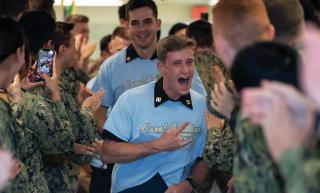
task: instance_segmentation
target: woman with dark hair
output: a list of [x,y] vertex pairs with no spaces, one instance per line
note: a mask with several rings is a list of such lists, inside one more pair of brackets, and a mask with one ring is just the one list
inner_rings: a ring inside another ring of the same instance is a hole
[[[15,159],[20,160],[24,157],[25,150],[24,133],[21,128],[19,128],[15,122],[12,114],[12,110],[9,103],[9,98],[14,101],[14,97],[8,95],[6,89],[13,80],[17,72],[18,72],[25,62],[24,54],[24,36],[23,32],[19,27],[17,23],[11,19],[7,18],[0,18],[0,90],[1,88],[0,97],[0,148],[8,151],[12,153]],[[21,161],[17,161],[11,170],[11,174],[14,178],[9,185],[5,188],[3,192],[28,192],[28,180],[25,168],[21,168]]]

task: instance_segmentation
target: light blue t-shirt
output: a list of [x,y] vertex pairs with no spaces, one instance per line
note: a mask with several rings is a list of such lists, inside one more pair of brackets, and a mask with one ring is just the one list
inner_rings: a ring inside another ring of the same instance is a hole
[[87,82],[86,87],[92,90],[93,85],[96,79],[96,76],[93,77]]
[[[111,110],[109,107],[113,107],[116,102],[121,94],[128,90],[148,83],[156,80],[160,77],[160,73],[157,67],[158,60],[154,57],[153,59],[143,59],[139,57],[132,58],[132,56],[127,56],[127,51],[132,52],[134,49],[132,45],[127,48],[123,49],[114,55],[105,60],[101,66],[98,75],[92,80],[88,84],[92,90],[92,91],[96,92],[102,87],[105,91],[105,95],[102,101],[102,105],[109,108]],[[192,88],[206,97],[206,92],[200,79],[199,75],[195,70],[195,75],[192,84]],[[95,155],[90,164],[97,167],[107,167],[102,162],[99,155]]]
[[[160,77],[160,73],[157,66],[158,59],[144,59],[137,57],[127,62],[127,49],[133,48],[130,45],[129,48],[124,49],[120,51],[106,60],[104,62],[101,66],[99,72],[95,81],[92,87],[92,91],[96,92],[102,87],[105,91],[105,95],[102,102],[103,106],[112,108],[121,94],[128,90],[148,83],[156,80]],[[192,88],[204,96],[208,95],[207,94],[204,88],[198,73],[195,70],[195,75],[192,82]]]
[[188,176],[191,168],[198,157],[202,157],[203,150],[205,145],[207,132],[205,116],[206,106],[206,101],[203,96],[192,90],[190,92],[193,109],[188,108],[181,101],[167,101],[157,107],[154,104],[154,92],[155,82],[150,83],[130,90],[121,95],[111,112],[104,126],[104,129],[120,139],[127,142],[137,144],[157,139],[167,130],[171,128],[178,128],[182,123],[186,122],[190,123],[186,129],[182,132],[184,139],[193,139],[190,144],[180,149],[174,151],[157,153],[129,163],[116,164],[113,170],[111,192],[114,193],[139,185],[147,181],[158,172],[160,174],[168,186],[179,183]]

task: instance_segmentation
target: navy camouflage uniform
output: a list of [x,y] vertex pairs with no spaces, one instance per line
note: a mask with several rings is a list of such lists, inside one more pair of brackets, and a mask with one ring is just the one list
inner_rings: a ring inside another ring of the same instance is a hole
[[[47,163],[47,169],[51,171],[52,175],[48,171],[48,184],[51,192],[77,192],[78,186],[78,178],[80,170],[80,165],[87,163],[89,163],[92,157],[91,155],[81,155],[70,152],[64,156],[61,156],[61,158],[57,158],[59,163],[60,161],[63,163],[57,164],[53,164]],[[60,82],[59,86],[60,88],[61,99],[64,104],[68,119],[71,123],[72,130],[75,141],[75,143],[81,143],[79,144],[89,145],[94,142],[95,136],[96,124],[91,109],[87,108],[80,110],[76,103],[74,94],[70,91]],[[49,98],[49,92],[45,87],[40,87],[33,91],[37,93],[46,98]],[[60,179],[56,179],[56,175],[60,176]]]
[[319,184],[320,176],[320,150],[319,145],[315,152],[308,150],[304,147],[300,147],[296,149],[285,152],[277,163],[283,177],[285,181],[285,189],[287,193],[316,193],[320,192],[320,182]]
[[[23,129],[19,127],[19,126],[14,120],[12,109],[9,103],[0,98],[0,149],[8,150],[14,155],[15,159],[22,161],[26,156],[26,143]],[[29,187],[28,175],[25,167],[23,166],[20,173],[18,174],[16,178],[12,180],[8,186],[1,193],[26,193],[30,192]]]
[[[208,178],[205,183],[195,190],[199,193],[204,193],[209,192],[211,187],[213,178],[216,180],[220,188],[224,192],[226,188],[227,183],[231,176],[232,169],[233,153],[234,142],[231,128],[228,122],[224,121],[224,126],[214,126],[208,129],[206,146],[204,152],[203,159],[212,170]],[[207,93],[211,92],[215,83],[217,83],[217,78],[216,71],[212,70],[215,66],[221,69],[221,73],[225,80],[229,80],[229,74],[221,60],[216,56],[214,52],[210,50],[205,51],[196,51],[194,60],[195,66],[198,72],[202,82],[205,88]],[[207,98],[208,104],[211,99],[211,95],[208,94]],[[209,109],[210,105],[208,105],[208,110]]]
[[233,169],[234,181],[234,187],[236,192],[243,193],[270,193],[268,192],[276,193],[280,193],[284,192],[283,180],[281,176],[278,168],[272,158],[269,152],[263,133],[262,129],[256,125],[252,124],[249,120],[241,118],[239,113],[235,130],[236,147],[234,157],[234,165]]
[[47,181],[45,177],[43,164],[42,161],[42,155],[59,155],[71,151],[74,142],[73,135],[71,128],[71,124],[69,121],[62,101],[53,101],[27,92],[22,94],[22,99],[21,103],[13,105],[15,117],[18,122],[25,131],[25,136],[28,143],[26,144],[27,151],[27,155],[24,161],[29,175],[30,191],[36,193],[36,192],[43,193],[49,192]]

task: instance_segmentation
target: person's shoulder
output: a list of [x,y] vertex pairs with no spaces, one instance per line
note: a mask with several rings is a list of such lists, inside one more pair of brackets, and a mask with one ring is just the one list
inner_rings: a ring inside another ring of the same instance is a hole
[[151,81],[153,82],[150,82],[146,84],[133,88],[127,91],[129,93],[132,95],[142,96],[146,96],[146,94],[152,92],[153,94],[155,83],[155,81]]
[[199,106],[201,106],[201,108],[206,108],[206,97],[196,91],[192,89],[190,89],[190,93],[192,101],[193,104]]
[[13,118],[12,108],[11,108],[10,104],[2,99],[0,99],[0,112],[1,116],[0,117],[0,133],[3,132],[8,132],[9,127],[12,126]]
[[121,95],[124,97],[133,99],[137,99],[141,100],[143,98],[147,97],[154,92],[155,81],[153,81],[144,85],[139,86],[128,90]]
[[1,111],[5,111],[9,109],[8,108],[9,103],[1,99],[0,100],[0,109]]
[[201,94],[198,92],[192,89],[190,89],[190,94],[192,98],[192,101],[194,99],[198,101],[206,101],[206,97]]
[[10,116],[10,104],[7,102],[1,99],[0,100],[0,112],[1,116],[0,116],[1,118],[0,119],[6,118]]
[[212,51],[211,50],[207,50],[205,51],[197,51],[195,54],[195,60],[198,61],[207,62],[209,61],[213,63],[222,63],[222,62],[218,56]]
[[27,95],[22,97],[33,97],[29,95],[36,95],[41,96],[41,97],[46,99],[50,99],[50,93],[48,89],[46,87],[42,86],[37,86],[39,87],[36,87],[30,90],[31,91],[23,92],[23,95]]
[[44,97],[38,94],[31,93],[27,92],[24,92],[22,96],[22,104],[25,109],[29,112],[34,112],[38,113],[41,111],[47,113],[50,111],[51,107],[50,105],[54,104],[52,100],[48,98],[44,98]]

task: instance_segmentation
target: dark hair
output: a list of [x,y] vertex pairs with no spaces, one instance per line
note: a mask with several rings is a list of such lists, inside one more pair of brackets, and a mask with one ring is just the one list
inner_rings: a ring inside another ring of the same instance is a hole
[[264,1],[269,18],[271,23],[275,28],[276,35],[276,39],[280,39],[283,37],[294,37],[300,33],[300,28],[303,21],[303,10],[299,0],[264,0]]
[[170,29],[168,34],[170,35],[174,35],[179,31],[183,29],[185,29],[189,26],[188,25],[184,23],[179,22],[175,24],[174,24]]
[[41,49],[44,44],[50,40],[52,40],[53,34],[54,36],[55,25],[55,21],[50,14],[47,13],[42,11],[29,11],[31,12],[26,12],[21,18],[19,22],[19,25],[23,28],[26,35],[26,37],[29,43],[30,53],[33,54],[37,54],[38,50]]
[[61,45],[65,45],[67,47],[71,46],[70,45],[70,40],[72,36],[71,33],[70,33],[74,26],[74,24],[65,22],[56,22],[56,27],[55,32],[53,38],[54,49],[58,54],[59,48]]
[[111,34],[109,34],[103,37],[102,38],[100,41],[100,50],[101,52],[105,50],[109,51],[108,48],[108,46],[111,40]]
[[18,48],[23,46],[25,42],[25,37],[23,31],[15,21],[9,18],[0,18],[0,40],[1,38],[0,45],[0,63],[10,55],[15,52]]
[[152,9],[153,13],[156,19],[158,16],[158,12],[157,7],[154,1],[152,0],[129,0],[127,4],[126,5],[126,19],[129,20],[129,12],[139,8],[146,7],[150,7],[148,8]]
[[126,20],[126,4],[125,4],[121,6],[119,6],[118,11],[119,20],[120,19]]
[[54,3],[54,0],[29,0],[30,10],[33,11],[44,11],[50,14],[54,18],[56,18],[56,15],[53,7]]
[[194,48],[195,46],[195,42],[190,38],[184,36],[180,36],[170,35],[160,40],[157,47],[157,53],[159,61],[164,62],[165,62],[168,53],[178,51],[187,48]]
[[157,41],[159,41],[161,37],[161,29],[157,31]]
[[204,47],[212,47],[213,43],[213,39],[212,32],[211,24],[208,21],[204,20],[197,20],[191,23],[190,23],[187,29],[186,35],[191,38],[193,38],[196,42],[197,47],[203,48]]
[[77,15],[71,15],[65,18],[65,22],[76,24],[77,23],[87,23],[89,22],[89,18],[87,16],[83,15],[75,14]]
[[237,90],[240,91],[246,87],[256,87],[260,85],[261,80],[265,79],[268,80],[276,80],[282,82],[287,83],[299,88],[298,81],[298,66],[300,62],[300,58],[298,52],[292,48],[286,45],[280,43],[272,42],[259,42],[244,48],[238,52],[237,56],[236,56],[231,69],[231,79],[233,80]]
[[304,11],[304,17],[305,21],[313,22],[315,24],[319,27],[320,27],[320,19],[318,15],[316,13],[316,8],[314,4],[309,0],[300,0],[300,2]]
[[320,0],[310,0],[313,4],[314,5],[316,10],[319,10],[320,8]]
[[0,16],[6,16],[11,18],[14,19],[21,13],[27,10],[28,8],[28,1],[26,0],[0,0]]

